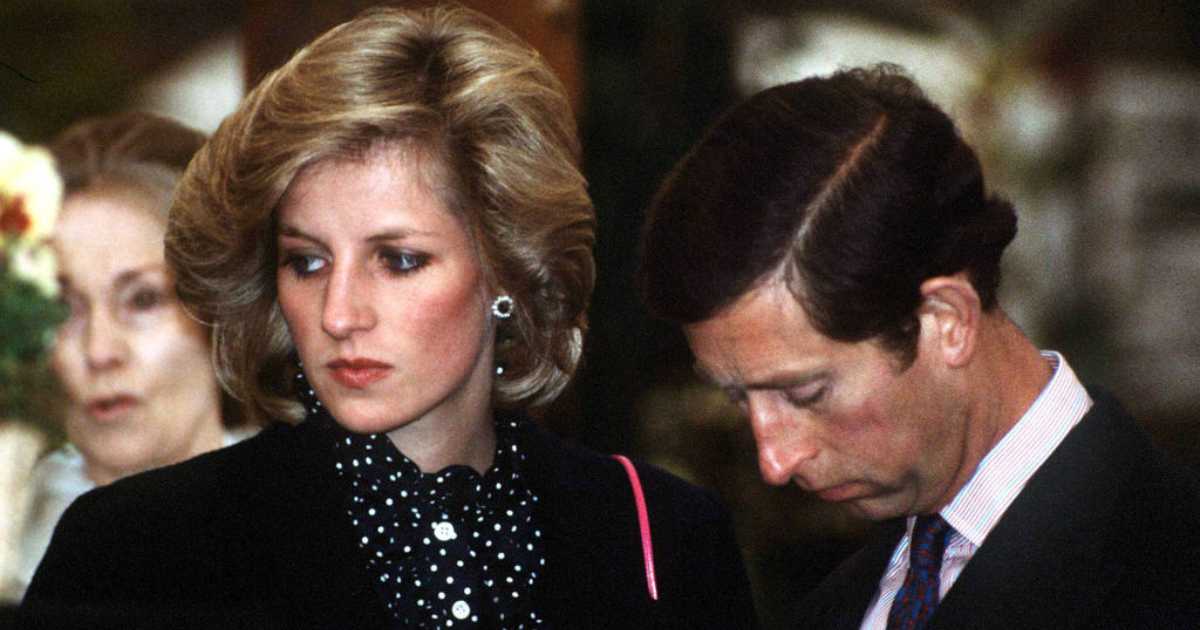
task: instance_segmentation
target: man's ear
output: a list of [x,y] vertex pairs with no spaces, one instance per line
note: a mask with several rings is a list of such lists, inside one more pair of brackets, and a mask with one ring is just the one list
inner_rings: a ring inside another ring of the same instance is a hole
[[981,302],[978,295],[964,271],[950,276],[939,276],[927,279],[920,286],[922,301],[917,312],[923,331],[934,336],[929,341],[937,345],[928,349],[939,353],[946,365],[957,368],[967,365],[974,354],[982,316]]

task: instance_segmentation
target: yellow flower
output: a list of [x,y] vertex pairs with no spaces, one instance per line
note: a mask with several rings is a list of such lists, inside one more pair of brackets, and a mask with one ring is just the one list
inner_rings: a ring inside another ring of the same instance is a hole
[[49,234],[53,227],[61,205],[63,190],[62,182],[55,168],[53,159],[49,152],[39,147],[26,147],[10,135],[0,131],[0,244],[7,244],[13,241],[39,242]]

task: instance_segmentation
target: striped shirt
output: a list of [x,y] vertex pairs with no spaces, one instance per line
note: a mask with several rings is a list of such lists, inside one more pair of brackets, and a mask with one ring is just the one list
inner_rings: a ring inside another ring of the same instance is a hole
[[[1053,371],[1050,381],[1021,418],[981,461],[972,477],[940,514],[955,529],[946,546],[940,573],[940,597],[944,597],[975,552],[979,548],[1027,482],[1092,406],[1092,401],[1066,360],[1056,352],[1043,352],[1042,356],[1050,363]],[[861,630],[883,630],[893,601],[904,580],[909,564],[909,545],[916,516],[907,518],[907,531],[897,545],[861,626]]]

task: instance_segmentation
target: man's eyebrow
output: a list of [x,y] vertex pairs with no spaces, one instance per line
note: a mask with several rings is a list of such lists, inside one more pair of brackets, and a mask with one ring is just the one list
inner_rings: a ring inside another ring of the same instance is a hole
[[744,387],[749,390],[774,389],[787,389],[802,386],[817,380],[827,377],[830,373],[828,369],[821,368],[813,370],[802,370],[777,374],[761,381],[745,384]]
[[760,381],[746,382],[726,382],[713,375],[697,362],[693,364],[693,369],[701,379],[715,386],[723,388],[736,388],[740,390],[758,390],[785,389],[801,386],[828,376],[830,370],[823,368],[780,372]]

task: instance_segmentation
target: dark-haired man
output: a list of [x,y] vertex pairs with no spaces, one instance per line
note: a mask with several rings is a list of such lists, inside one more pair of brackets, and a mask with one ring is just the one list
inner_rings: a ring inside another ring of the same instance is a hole
[[764,479],[773,484],[791,483],[883,523],[880,533],[805,599],[797,624],[807,628],[1069,628],[1200,627],[1200,490],[1194,478],[1156,452],[1143,430],[1108,395],[1082,386],[1064,356],[1038,350],[996,303],[1001,253],[1017,233],[1012,205],[986,192],[979,162],[946,115],[894,67],[847,71],[767,89],[725,114],[677,167],[659,191],[645,228],[639,284],[652,313],[682,324],[700,372],[735,399],[751,422]]

